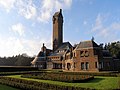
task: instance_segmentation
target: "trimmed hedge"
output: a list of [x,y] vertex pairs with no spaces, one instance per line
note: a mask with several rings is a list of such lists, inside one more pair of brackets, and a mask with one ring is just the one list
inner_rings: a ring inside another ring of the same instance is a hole
[[40,79],[47,80],[59,81],[66,82],[84,82],[89,80],[94,79],[94,76],[86,75],[73,75],[67,74],[69,75],[62,73],[55,73],[51,72],[53,73],[40,73],[34,74],[36,73],[30,74],[26,74],[21,76],[21,77],[28,78]]
[[7,77],[0,77],[0,83],[3,84],[18,88],[24,90],[22,89],[27,90],[93,90],[89,88],[74,87],[72,86],[66,86],[51,84],[46,83],[35,81],[27,80],[15,78]]
[[0,76],[1,76],[14,75],[27,74],[36,73],[45,72],[43,71],[19,71],[17,72],[0,72]]
[[110,76],[115,77],[119,77],[120,75],[120,73],[116,72],[53,72],[56,73],[62,73],[68,75],[85,75],[98,76],[107,76],[110,77],[108,76],[112,77]]
[[10,72],[23,71],[31,71],[38,70],[38,68],[37,67],[25,66],[0,66],[0,72]]

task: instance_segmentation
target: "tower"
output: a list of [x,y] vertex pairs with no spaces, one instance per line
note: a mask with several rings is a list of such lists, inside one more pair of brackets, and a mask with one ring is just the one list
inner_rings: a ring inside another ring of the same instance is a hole
[[60,11],[55,13],[53,16],[53,51],[55,51],[63,42],[63,22],[62,9],[60,9]]

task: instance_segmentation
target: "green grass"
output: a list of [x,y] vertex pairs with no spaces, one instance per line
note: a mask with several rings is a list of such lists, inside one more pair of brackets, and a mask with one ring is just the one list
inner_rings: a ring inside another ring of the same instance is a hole
[[12,87],[0,84],[0,90],[20,90]]
[[11,76],[7,76],[9,77],[18,78],[22,79],[35,81],[47,83],[59,85],[71,86],[80,87],[86,87],[94,89],[118,89],[119,85],[118,87],[118,80],[120,80],[120,77],[107,77],[97,76],[92,80],[85,83],[73,83],[61,82],[57,81],[43,80],[34,79],[28,78],[21,78],[21,76],[19,75],[13,75]]

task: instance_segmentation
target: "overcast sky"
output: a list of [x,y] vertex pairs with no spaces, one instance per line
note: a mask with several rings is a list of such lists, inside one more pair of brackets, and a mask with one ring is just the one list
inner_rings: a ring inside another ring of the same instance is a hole
[[52,15],[61,8],[63,9],[64,23],[64,41],[68,41],[73,45],[80,42],[81,41],[87,40],[91,40],[92,36],[96,39],[95,40],[98,44],[103,43],[111,42],[115,41],[120,40],[120,0],[0,0],[0,56],[11,56],[26,53],[31,56],[38,54],[42,45],[42,43],[45,43],[46,47],[51,48],[52,48]]

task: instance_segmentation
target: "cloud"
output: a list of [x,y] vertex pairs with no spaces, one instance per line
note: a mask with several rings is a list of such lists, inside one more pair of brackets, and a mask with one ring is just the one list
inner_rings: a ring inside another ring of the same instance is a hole
[[20,36],[24,35],[25,27],[20,23],[16,23],[18,24],[12,25],[11,30],[18,33]]
[[27,19],[31,19],[31,18],[35,17],[37,12],[36,7],[33,2],[32,0],[20,0],[16,1],[16,8],[18,9],[18,13],[23,16]]
[[16,0],[0,0],[0,7],[5,8],[5,9],[8,13],[14,6],[14,4]]
[[44,0],[41,2],[41,6],[40,9],[41,7],[40,12],[38,19],[39,21],[44,22],[48,22],[48,21],[50,18],[54,10],[58,10],[57,11],[61,8],[63,9],[67,9],[70,8],[71,4],[72,6],[72,0],[60,0],[62,1],[58,0]]
[[3,8],[8,12],[10,12],[10,10],[14,9],[12,8],[16,9],[17,13],[21,15],[27,19],[31,19],[36,16],[36,12],[37,12],[35,4],[34,5],[33,0],[0,0],[0,4],[1,8]]
[[41,22],[48,22],[48,21],[50,18],[54,10],[59,10],[60,8],[64,9],[68,9],[70,8],[72,4],[72,0],[40,0],[42,1],[37,0],[35,1],[39,3],[38,4],[36,7],[35,2],[34,0],[0,0],[0,5],[1,7],[6,9],[7,12],[11,12],[9,11],[12,10],[14,8],[17,12],[19,14],[27,19],[32,19],[32,18],[36,19]]
[[87,25],[88,22],[87,21],[83,21],[83,25]]
[[116,30],[120,30],[120,23],[115,22],[113,23],[112,23],[111,27]]
[[51,42],[50,44],[50,40],[48,40],[48,38],[33,39],[29,39],[21,38],[12,37],[6,38],[0,37],[0,47],[1,53],[0,51],[0,56],[4,57],[5,56],[11,56],[20,54],[27,53],[27,55],[32,56],[37,55],[40,50],[43,43],[46,42],[45,45],[46,47],[50,48]]
[[103,39],[109,42],[109,41],[113,41],[118,39],[118,35],[120,31],[120,22],[117,22],[115,21],[107,25],[105,25],[105,21],[109,21],[104,19],[109,19],[109,17],[107,17],[104,15],[98,14],[96,18],[95,23],[93,26],[91,30],[93,34],[94,32],[95,36]]
[[72,4],[72,0],[64,0],[64,2],[66,6],[66,7],[70,8],[71,4]]
[[103,18],[102,17],[100,14],[98,14],[96,19],[95,22],[94,27],[93,25],[92,31],[94,32],[103,28],[102,21]]
[[15,55],[20,54],[20,53],[23,49],[23,47],[24,47],[22,43],[19,39],[11,37],[7,38],[3,38],[5,39],[0,38],[0,43],[1,41],[0,46],[0,51],[1,49],[0,55],[3,56],[11,56]]

